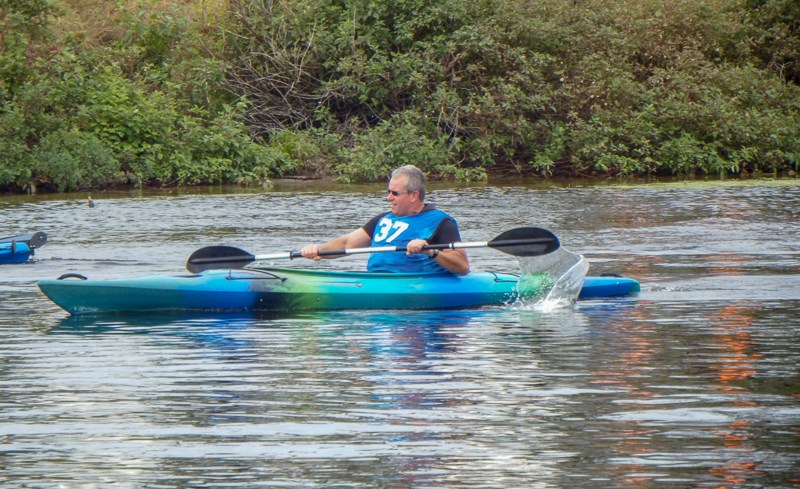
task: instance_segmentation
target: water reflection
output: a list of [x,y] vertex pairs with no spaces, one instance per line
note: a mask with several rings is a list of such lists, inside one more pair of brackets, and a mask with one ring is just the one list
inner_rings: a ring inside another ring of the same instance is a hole
[[[769,472],[763,463],[770,455],[770,449],[753,443],[770,413],[777,414],[769,405],[777,401],[749,388],[756,378],[770,374],[757,339],[753,335],[764,305],[744,302],[733,304],[726,303],[685,314],[689,319],[671,335],[657,334],[653,331],[635,334],[624,343],[632,349],[623,355],[621,365],[627,371],[610,374],[618,385],[625,385],[628,394],[623,411],[601,415],[603,419],[611,420],[624,435],[614,446],[617,457],[613,460],[621,470],[638,474],[633,485],[658,482],[667,475],[652,468],[666,469],[676,463],[706,472],[706,477],[715,480],[713,487],[735,488],[744,483],[768,477]],[[800,414],[800,409],[790,408],[785,411],[778,410],[778,418]],[[674,446],[665,459],[665,435]],[[665,369],[664,355],[677,367]],[[666,377],[652,365],[661,365],[660,370],[673,371]],[[661,327],[680,324],[660,321]],[[686,343],[691,337],[695,344]]]
[[[711,329],[719,344],[720,348],[715,363],[710,367],[716,373],[719,383],[715,388],[726,394],[737,398],[732,404],[739,407],[757,409],[761,407],[760,403],[747,386],[747,381],[758,374],[757,365],[764,356],[753,351],[754,346],[751,331],[754,318],[760,308],[756,303],[738,303],[723,305],[712,319]],[[728,425],[715,431],[715,436],[720,437],[727,460],[722,466],[710,469],[710,474],[725,481],[721,487],[733,488],[755,478],[765,475],[760,462],[754,461],[753,455],[757,453],[757,448],[752,443],[757,427],[747,420],[731,420]]]
[[[344,232],[366,221],[384,203],[367,192],[348,188],[335,194],[338,206],[329,206],[328,190],[122,198],[95,196],[97,208],[63,198],[29,202],[2,216],[5,224],[46,230],[52,239],[33,262],[17,268],[0,267],[0,457],[6,460],[0,480],[12,487],[218,487],[274,485],[280,487],[589,487],[796,488],[800,463],[798,365],[800,361],[800,226],[795,218],[800,186],[538,188],[510,187],[436,189],[430,196],[444,208],[457,208],[464,238],[480,242],[521,224],[551,228],[569,249],[579,251],[591,265],[590,274],[627,273],[643,282],[637,299],[583,301],[547,312],[519,305],[473,311],[351,311],[273,316],[264,315],[69,317],[39,294],[34,282],[73,271],[97,278],[181,272],[187,256],[200,246],[227,243],[260,253],[287,249]],[[472,264],[478,269],[519,272],[515,258],[492,250],[470,251]],[[330,269],[363,269],[360,260],[344,259],[317,264]],[[298,227],[297,215],[315,216]]]
[[[66,320],[48,332],[52,335],[74,335],[93,342],[96,356],[109,346],[105,338],[136,337],[139,382],[150,393],[128,409],[118,405],[117,417],[133,419],[138,439],[147,440],[149,448],[139,452],[142,465],[162,456],[168,460],[224,457],[243,461],[253,456],[289,461],[309,457],[324,465],[343,458],[377,462],[386,479],[397,483],[448,486],[431,481],[431,474],[453,464],[453,470],[472,459],[491,473],[509,469],[528,457],[531,443],[538,447],[535,453],[548,452],[550,458],[524,470],[530,477],[558,472],[554,464],[563,459],[538,424],[506,424],[506,411],[525,399],[537,400],[523,411],[544,420],[559,413],[547,404],[562,395],[581,396],[586,391],[560,388],[548,392],[536,373],[542,361],[561,361],[561,357],[541,343],[558,337],[567,343],[588,335],[584,313],[564,310],[555,322],[545,314],[530,311],[497,309],[478,311],[360,313],[343,312],[274,319],[234,316],[205,319],[123,318],[96,321]],[[75,403],[93,403],[101,391],[110,396],[107,378],[93,378],[92,395],[72,393]],[[164,445],[164,437],[183,439],[179,448]],[[611,308],[603,304],[599,313],[609,316]],[[134,433],[125,428],[116,433],[129,437]],[[487,381],[495,386],[495,393],[486,392]],[[151,367],[144,367],[141,360],[150,357]],[[93,449],[122,447],[104,444]],[[163,424],[184,427],[176,431]]]

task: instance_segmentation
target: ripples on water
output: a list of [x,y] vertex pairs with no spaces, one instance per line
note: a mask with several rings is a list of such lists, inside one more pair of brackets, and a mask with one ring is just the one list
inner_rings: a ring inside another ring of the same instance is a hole
[[[794,488],[800,486],[800,340],[799,323],[800,191],[797,185],[535,189],[497,187],[433,191],[432,198],[459,218],[465,240],[486,240],[513,226],[536,225],[554,230],[565,246],[584,255],[593,266],[589,273],[617,272],[642,280],[643,293],[632,299],[588,301],[546,312],[519,306],[475,311],[413,312],[403,311],[318,313],[278,317],[242,315],[182,316],[68,317],[39,294],[34,281],[72,271],[98,278],[131,274],[182,273],[186,257],[197,247],[227,242],[257,253],[288,250],[353,229],[384,205],[374,194],[323,192],[101,199],[91,211],[82,199],[0,204],[4,235],[27,230],[46,230],[51,238],[32,263],[0,268],[0,486],[19,487],[589,487]],[[470,251],[474,268],[514,270],[514,260],[494,250]],[[357,256],[320,265],[340,269],[364,266]]]

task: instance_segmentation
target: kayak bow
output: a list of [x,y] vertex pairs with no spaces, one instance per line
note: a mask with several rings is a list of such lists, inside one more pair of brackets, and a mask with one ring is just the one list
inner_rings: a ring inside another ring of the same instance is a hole
[[32,253],[31,248],[24,242],[10,241],[12,242],[0,242],[0,264],[14,264],[27,262]]
[[37,232],[26,234],[0,238],[0,264],[11,264],[24,263],[34,254],[36,249],[44,245],[47,241],[47,235],[43,232]]

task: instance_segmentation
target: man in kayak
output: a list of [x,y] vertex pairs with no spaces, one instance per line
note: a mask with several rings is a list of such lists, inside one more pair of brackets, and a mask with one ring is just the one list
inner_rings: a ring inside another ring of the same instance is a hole
[[304,246],[300,251],[305,258],[320,260],[319,251],[324,250],[387,246],[406,246],[407,252],[372,253],[367,264],[368,271],[413,272],[438,272],[447,271],[457,274],[466,274],[469,270],[469,259],[464,249],[444,250],[422,250],[426,245],[443,244],[461,241],[457,223],[451,216],[424,202],[426,179],[424,173],[414,165],[405,165],[393,171],[387,190],[387,198],[391,210],[376,216],[360,228],[321,245],[312,244]]

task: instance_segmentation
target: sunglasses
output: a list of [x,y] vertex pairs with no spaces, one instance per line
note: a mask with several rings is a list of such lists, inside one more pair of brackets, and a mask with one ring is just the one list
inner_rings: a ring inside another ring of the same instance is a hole
[[389,189],[387,189],[387,193],[392,195],[393,196],[398,197],[396,196],[412,193],[410,192],[402,192]]

